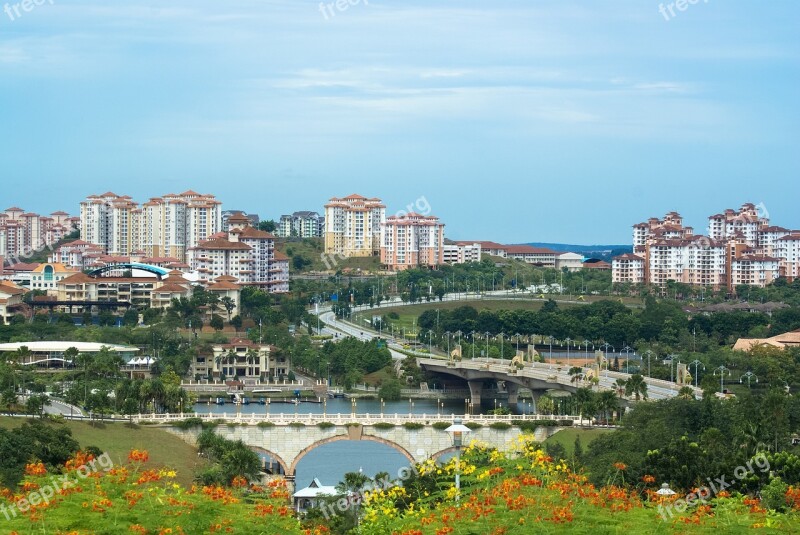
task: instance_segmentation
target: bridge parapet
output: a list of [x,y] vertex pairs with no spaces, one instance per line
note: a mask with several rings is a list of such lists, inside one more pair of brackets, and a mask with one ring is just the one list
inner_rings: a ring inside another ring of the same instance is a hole
[[[498,415],[424,414],[386,413],[382,414],[368,413],[331,413],[327,414],[321,413],[310,414],[278,413],[269,414],[250,412],[236,412],[222,414],[204,413],[138,414],[131,417],[135,423],[146,422],[151,423],[174,424],[186,421],[189,418],[198,418],[202,421],[212,422],[217,421],[254,425],[264,422],[279,426],[289,426],[293,424],[315,425],[329,423],[339,426],[355,425],[372,426],[379,424],[387,424],[402,425],[406,423],[429,425],[439,422],[452,423],[455,418],[460,418],[465,423],[474,423],[482,425],[490,425],[497,422],[511,423],[515,421],[527,421],[531,422],[553,420],[563,422],[568,426],[567,422],[581,422],[580,416],[562,415],[540,415],[536,414],[514,415]],[[584,418],[583,425],[588,422]]]

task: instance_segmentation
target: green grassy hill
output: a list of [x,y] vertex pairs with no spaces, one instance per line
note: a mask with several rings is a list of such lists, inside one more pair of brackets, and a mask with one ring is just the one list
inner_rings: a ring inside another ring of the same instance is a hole
[[[197,449],[177,437],[157,428],[145,426],[134,426],[124,423],[100,423],[92,424],[81,421],[66,421],[62,423],[56,423],[52,425],[64,425],[68,427],[81,447],[95,446],[104,452],[109,454],[115,464],[123,463],[131,449],[147,450],[150,454],[150,459],[153,466],[175,469],[178,473],[177,482],[186,485],[190,485],[197,470],[205,465],[205,461],[197,455]],[[21,426],[25,420],[21,418],[0,417],[0,427],[11,429]]]

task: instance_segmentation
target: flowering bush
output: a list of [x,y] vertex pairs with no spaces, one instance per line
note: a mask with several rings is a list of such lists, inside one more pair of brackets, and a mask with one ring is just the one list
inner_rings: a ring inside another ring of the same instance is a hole
[[175,483],[176,471],[147,467],[149,456],[147,451],[132,450],[126,464],[82,475],[78,469],[91,460],[89,455],[80,452],[64,466],[64,476],[52,477],[40,463],[29,464],[24,471],[26,475],[16,492],[5,489],[0,490],[0,504],[8,519],[0,515],[0,532],[18,535],[37,533],[68,535],[141,535],[225,533],[280,533],[284,535],[300,535],[304,533],[293,515],[288,491],[283,481],[272,482],[266,487],[250,486],[243,480],[237,480],[231,488],[216,486],[194,486],[187,488]]

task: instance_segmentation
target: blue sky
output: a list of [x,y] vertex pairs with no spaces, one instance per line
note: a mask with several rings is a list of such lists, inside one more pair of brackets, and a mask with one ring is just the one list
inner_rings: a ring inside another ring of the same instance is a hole
[[4,202],[42,213],[64,208],[73,213],[84,196],[110,190],[139,199],[190,189],[216,194],[226,206],[274,217],[294,210],[320,209],[328,198],[356,193],[384,198],[391,214],[424,197],[455,239],[487,239],[510,243],[536,241],[628,243],[631,224],[676,209],[699,229],[709,214],[750,201],[765,204],[776,224],[798,228],[800,38],[797,33],[800,5],[796,0],[701,0],[665,20],[657,1],[361,0],[343,11],[306,0],[210,1],[47,0],[17,18],[13,11],[0,14],[0,163]]

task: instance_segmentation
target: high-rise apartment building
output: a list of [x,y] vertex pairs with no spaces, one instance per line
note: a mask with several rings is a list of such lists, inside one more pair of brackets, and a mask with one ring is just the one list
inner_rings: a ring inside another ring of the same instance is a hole
[[383,223],[381,233],[381,263],[391,270],[395,271],[424,266],[436,266],[444,263],[444,226],[436,216],[424,216],[413,212],[403,215],[390,217]]
[[250,227],[247,216],[240,215],[228,217],[229,232],[219,233],[187,250],[190,268],[200,274],[199,282],[206,283],[224,276],[234,277],[240,284],[259,286],[273,293],[289,292],[289,277],[288,258],[275,249],[275,239],[272,234]]
[[27,212],[17,207],[11,207],[0,213],[0,256],[4,257],[10,262],[23,260],[28,257],[34,252],[41,250],[57,242],[73,230],[77,225],[76,218],[72,218],[65,212],[55,212],[49,216],[44,216],[34,213]]
[[343,198],[331,198],[329,203],[325,205],[325,253],[342,257],[363,257],[380,255],[381,246],[381,226],[386,220],[385,212],[386,208],[380,199],[374,198],[368,198],[354,194]]
[[768,217],[760,207],[747,202],[738,211],[729,209],[709,217],[708,236],[695,235],[692,228],[684,226],[682,217],[676,212],[670,212],[662,219],[653,218],[633,226],[633,255],[621,255],[612,260],[612,280],[617,283],[653,284],[663,288],[669,281],[715,288],[727,287],[734,292],[737,285],[766,286],[781,275],[791,280],[798,275],[792,245],[800,240],[800,233],[794,238],[792,232],[782,227],[770,226]]
[[276,230],[276,236],[283,238],[295,237],[306,238],[311,238],[322,237],[324,233],[324,217],[320,216],[317,212],[307,211],[299,211],[289,215],[282,215],[278,223]]
[[140,254],[150,257],[174,257],[184,262],[186,250],[220,231],[222,226],[221,203],[212,195],[205,195],[189,190],[179,194],[170,194],[152,198],[140,206],[128,196],[120,196],[110,192],[100,195],[92,195],[81,203],[81,218],[82,240],[101,246],[107,254],[125,256]]

